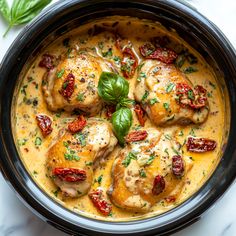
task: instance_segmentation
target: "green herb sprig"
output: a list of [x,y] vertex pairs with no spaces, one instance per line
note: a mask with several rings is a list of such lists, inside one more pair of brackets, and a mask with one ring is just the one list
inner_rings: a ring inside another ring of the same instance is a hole
[[5,20],[8,22],[8,27],[3,37],[7,36],[6,35],[13,26],[19,25],[27,23],[32,20],[35,16],[37,16],[42,9],[49,4],[52,0],[14,0],[11,9],[8,5],[6,0],[0,0],[0,11]]
[[129,107],[133,104],[133,101],[128,98],[129,89],[129,85],[128,81],[121,76],[117,74],[109,72],[102,72],[99,80],[98,87],[98,94],[103,100],[109,104],[116,105],[116,112],[113,113],[111,121],[112,123],[115,134],[121,146],[123,146],[125,142],[124,138],[127,134],[132,124],[132,113]]

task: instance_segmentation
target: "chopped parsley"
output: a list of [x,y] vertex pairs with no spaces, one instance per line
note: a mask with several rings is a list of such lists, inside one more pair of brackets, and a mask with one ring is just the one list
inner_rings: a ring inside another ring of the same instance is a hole
[[42,139],[40,137],[36,137],[35,142],[35,146],[40,146],[42,143]]
[[80,160],[80,158],[76,153],[76,151],[70,148],[68,143],[67,142],[63,142],[63,145],[67,148],[67,152],[65,153],[64,154],[65,159],[71,161],[73,160],[78,161]]
[[103,49],[104,47],[104,43],[102,42],[98,42],[98,45],[99,49]]
[[179,68],[180,68],[184,65],[185,61],[185,59],[186,59],[184,55],[179,55],[176,60],[175,63],[175,65]]
[[113,49],[109,48],[108,51],[104,52],[102,52],[102,56],[105,57],[111,57],[113,54],[112,50]]
[[26,89],[28,86],[29,85],[25,85],[23,86],[22,87],[20,91],[22,95],[23,93],[26,97]]
[[155,159],[155,155],[150,155],[149,159],[147,160],[146,165],[150,165],[153,161]]
[[186,74],[190,74],[191,73],[196,72],[199,70],[196,68],[191,66],[186,68],[185,68],[183,72]]
[[194,95],[193,90],[189,89],[191,90],[188,90],[187,94],[189,99],[194,100],[195,99]]
[[101,184],[103,177],[103,175],[101,175],[97,178],[96,182],[98,182],[99,186]]
[[86,161],[85,164],[87,166],[92,166],[93,164],[93,162],[91,160],[90,162]]
[[142,102],[146,100],[149,95],[149,91],[145,90],[145,92],[141,100]]
[[163,106],[166,110],[167,112],[169,109],[169,103],[163,103]]
[[61,69],[58,73],[57,71],[57,78],[61,78],[63,75],[65,71],[65,69]]
[[165,148],[164,152],[169,156],[168,148]]
[[27,140],[28,139],[25,138],[18,140],[18,145],[20,146],[24,146],[26,144]]
[[196,137],[196,135],[193,128],[192,128],[189,133],[189,135],[190,135],[194,137]]
[[58,188],[54,191],[51,192],[53,193],[55,197],[58,197],[58,194],[60,190],[60,188]]
[[172,138],[169,134],[165,134],[164,136],[167,140],[171,140]]
[[137,157],[133,152],[129,152],[129,153],[122,162],[122,164],[126,167],[128,167],[132,159],[135,160],[137,159]]
[[178,133],[178,136],[183,136],[184,134],[182,130]]
[[148,177],[147,176],[144,170],[142,169],[138,171],[140,172],[139,173],[142,178]]
[[173,83],[169,83],[166,88],[166,92],[169,93],[172,91],[175,86],[175,84]]
[[216,85],[210,81],[209,80],[209,84],[212,88],[213,86],[213,89],[216,89]]
[[80,101],[84,101],[84,93],[79,93],[76,98],[76,100]]
[[139,82],[143,79],[145,79],[147,77],[145,72],[141,72],[138,77],[137,80]]
[[114,56],[113,59],[115,62],[115,63],[119,65],[121,61],[121,58],[118,56]]
[[156,98],[152,98],[154,99],[150,99],[149,103],[151,104],[149,105],[154,105],[155,103],[159,103],[159,100]]
[[139,73],[144,65],[144,63],[140,63],[142,64],[138,65],[137,70]]
[[77,133],[74,135],[77,140],[78,142],[79,140],[79,142],[83,148],[86,144],[86,135],[82,133]]

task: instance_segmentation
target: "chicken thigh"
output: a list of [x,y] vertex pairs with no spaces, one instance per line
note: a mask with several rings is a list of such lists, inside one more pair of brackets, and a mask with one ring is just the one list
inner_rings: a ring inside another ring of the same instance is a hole
[[167,134],[168,133],[163,134],[154,128],[150,128],[146,130],[148,134],[144,140],[129,143],[125,148],[120,151],[114,162],[112,172],[112,179],[113,181],[108,193],[112,202],[119,207],[128,210],[138,212],[148,212],[153,205],[163,199],[167,198],[176,199],[180,193],[185,183],[185,179],[192,166],[192,160],[182,154],[181,145],[175,141],[173,133]]
[[186,76],[173,65],[169,64],[166,64],[156,60],[146,60],[141,69],[136,86],[134,94],[136,100],[141,103],[142,106],[147,113],[149,117],[156,125],[165,126],[178,123],[178,124],[203,123],[207,118],[209,111],[206,95],[206,90],[201,86],[195,86],[194,88]]
[[54,144],[50,148],[48,151],[47,167],[49,175],[65,196],[74,197],[78,197],[86,194],[89,190],[93,180],[93,173],[94,163],[100,159],[106,157],[114,148],[117,143],[117,140],[113,134],[111,126],[107,121],[92,118],[88,120],[86,125],[82,131],[72,134],[70,131],[66,130],[60,132],[60,136]]
[[101,109],[102,105],[102,101],[99,96],[97,91],[97,87],[100,75],[102,71],[110,71],[109,63],[97,56],[93,53],[85,50],[77,51],[73,49],[69,56],[59,58],[55,66],[46,72],[44,76],[43,83],[43,90],[45,99],[50,110],[55,111],[59,109],[63,109],[67,111],[71,111],[75,109],[79,109],[85,112],[91,116],[97,114]]

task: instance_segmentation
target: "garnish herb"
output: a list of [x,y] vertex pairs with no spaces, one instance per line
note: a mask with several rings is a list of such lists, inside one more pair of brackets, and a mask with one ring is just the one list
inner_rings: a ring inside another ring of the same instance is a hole
[[190,67],[185,68],[183,72],[186,74],[193,73],[193,72],[197,72],[199,70],[197,68],[193,67],[190,66]]
[[119,65],[121,61],[121,58],[118,56],[114,56],[113,59],[117,65]]
[[139,73],[144,65],[144,63],[140,63],[142,64],[138,65],[137,70]]
[[134,102],[128,98],[129,88],[129,84],[127,80],[126,80],[121,76],[117,74],[108,72],[102,72],[99,80],[98,87],[98,93],[101,98],[109,104],[116,105],[116,112],[113,113],[111,121],[113,126],[114,131],[118,140],[121,145],[124,145],[124,137],[128,132],[132,124],[132,112],[128,107]]
[[65,69],[61,69],[57,74],[57,78],[61,78],[63,75],[65,71]]
[[25,138],[18,140],[18,145],[20,146],[24,146],[26,144],[27,140],[28,139]]
[[122,162],[122,164],[126,167],[128,167],[132,159],[135,160],[137,159],[137,157],[133,152],[129,152],[129,153]]
[[101,175],[97,178],[96,182],[97,181],[99,185],[101,184],[103,177],[103,175]]
[[194,100],[195,99],[194,95],[193,90],[188,90],[187,94],[189,99]]
[[78,140],[82,147],[84,147],[86,144],[86,139],[85,134],[81,133],[77,133],[74,135],[77,140]]
[[142,168],[139,172],[140,176],[144,178],[147,177],[147,176],[144,170]]
[[93,162],[92,161],[88,162],[86,161],[85,165],[88,166],[92,166],[93,164]]
[[120,144],[123,145],[124,145],[125,141],[124,136],[126,136],[132,124],[132,113],[130,109],[122,107],[114,113],[113,112],[112,119],[111,119],[115,134],[118,139]]
[[165,134],[164,137],[169,140],[173,139],[172,138],[169,134]]
[[7,29],[4,35],[2,36],[5,36],[13,26],[19,25],[27,23],[33,19],[43,8],[51,2],[51,0],[30,0],[32,1],[26,0],[14,0],[11,9],[9,7],[6,1],[7,0],[0,0],[0,11],[5,19],[8,23],[9,24]]
[[163,151],[169,156],[168,148],[167,148]]
[[100,97],[102,97],[103,100],[110,104],[114,104],[114,105],[120,102],[122,99],[127,97],[128,96],[129,88],[129,84],[127,80],[126,80],[121,76],[114,73],[106,72],[102,72],[102,73],[99,80],[98,87],[98,93]]
[[173,83],[169,83],[166,88],[166,92],[169,93],[172,91],[175,86],[175,84]]
[[196,137],[196,135],[193,128],[192,128],[190,132],[189,131],[189,135],[194,136],[192,137]]
[[140,72],[139,77],[137,79],[138,82],[142,81],[141,80],[146,78],[147,77],[145,72]]
[[150,99],[149,103],[151,104],[149,105],[154,105],[155,103],[159,103],[159,100],[156,98],[152,98],[154,99]]
[[167,112],[169,109],[169,103],[163,103],[163,106],[166,110]]
[[40,137],[36,137],[35,142],[35,146],[40,146],[42,143],[42,139]]
[[76,100],[80,101],[84,101],[84,94],[83,93],[79,93],[76,98]]
[[147,90],[145,90],[145,92],[141,100],[143,102],[146,100],[149,95],[149,91]]
[[147,159],[146,165],[150,165],[153,161],[155,157],[154,155],[151,155],[148,160]]
[[109,47],[108,51],[104,52],[102,52],[102,56],[105,57],[112,57],[113,53],[112,54],[112,49],[110,48]]
[[185,59],[186,59],[184,55],[179,55],[176,60],[175,63],[175,65],[179,68],[180,68],[184,65]]
[[214,84],[210,81],[209,80],[209,85],[213,87],[213,89],[216,89],[216,85]]

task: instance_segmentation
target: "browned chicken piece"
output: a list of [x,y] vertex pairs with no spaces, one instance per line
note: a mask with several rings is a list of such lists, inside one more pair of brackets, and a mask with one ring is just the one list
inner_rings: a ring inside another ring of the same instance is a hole
[[186,177],[192,166],[192,160],[184,155],[181,150],[181,145],[175,141],[173,133],[168,134],[164,134],[153,128],[149,128],[147,131],[148,135],[144,140],[130,143],[123,149],[119,153],[114,162],[112,172],[112,185],[108,191],[111,201],[120,208],[136,212],[148,212],[153,205],[166,198],[173,199],[177,199],[185,183]]
[[111,125],[106,121],[100,119],[92,118],[87,120],[87,125],[80,132],[73,134],[71,132],[64,130],[60,135],[56,142],[51,146],[47,154],[48,157],[46,165],[50,176],[65,196],[74,197],[78,197],[87,193],[91,186],[93,179],[93,171],[94,167],[93,164],[100,159],[106,157],[114,148],[117,143],[117,140],[113,134]]
[[75,109],[79,109],[91,116],[97,114],[101,109],[102,105],[102,101],[99,96],[97,91],[97,87],[100,75],[102,71],[110,71],[110,63],[95,55],[95,53],[85,49],[78,51],[73,49],[69,57],[67,55],[60,58],[58,60],[55,67],[45,73],[43,81],[43,90],[45,99],[50,110],[55,111],[59,109],[64,109],[67,111],[71,111]]
[[182,125],[192,123],[203,123],[208,116],[209,110],[206,94],[206,90],[201,86],[195,86],[194,88],[186,76],[173,65],[163,63],[156,60],[146,60],[139,74],[134,94],[136,100],[141,103],[142,106],[147,113],[149,117],[156,125],[165,126],[178,123]]

